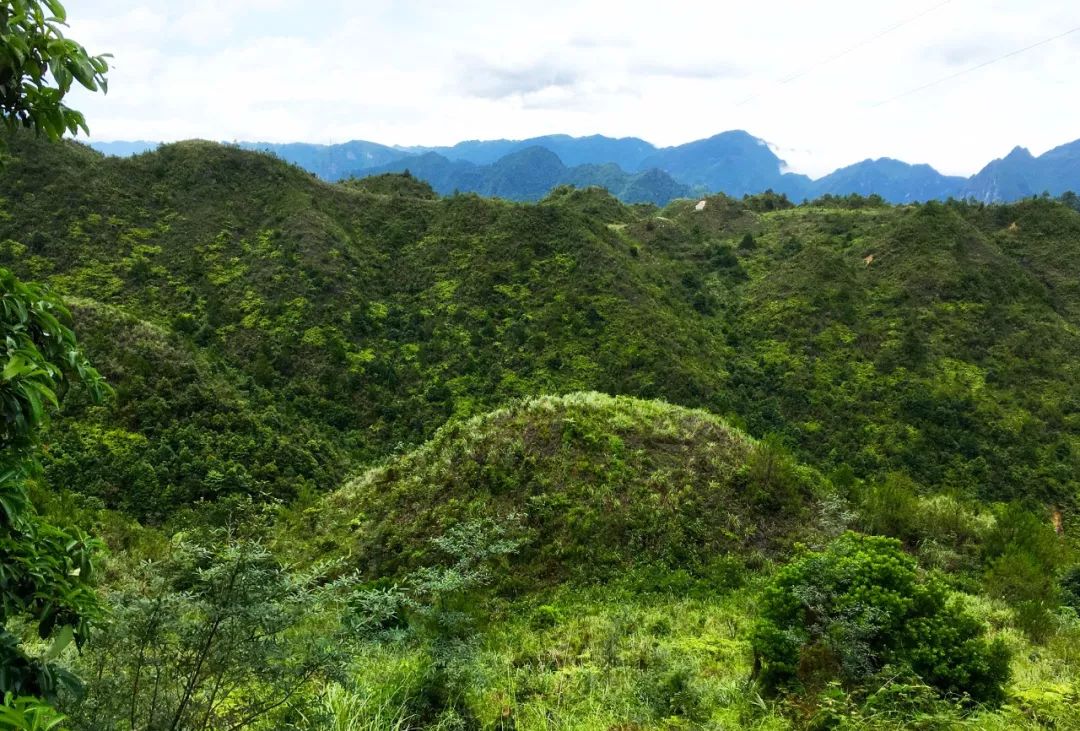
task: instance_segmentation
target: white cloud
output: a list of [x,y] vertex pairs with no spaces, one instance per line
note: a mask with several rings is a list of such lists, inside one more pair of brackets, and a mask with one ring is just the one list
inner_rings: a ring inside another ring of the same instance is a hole
[[1073,77],[1080,33],[882,106],[875,104],[1080,24],[1080,12],[1070,0],[955,0],[865,45],[858,44],[937,5],[934,0],[866,2],[862,0],[778,0],[770,4],[670,2],[661,10],[654,2],[626,0],[618,5],[584,0],[549,0],[543,4],[475,0],[470,3],[409,0],[329,0],[299,8],[287,0],[173,1],[71,0],[72,35],[94,51],[116,54],[108,97],[78,96],[96,139],[175,139],[193,136],[215,139],[327,142],[358,138],[393,144],[443,144],[465,139],[527,136],[550,133],[636,135],[658,144],[676,144],[730,129],[745,129],[778,145],[794,170],[817,174],[869,157],[887,156],[933,164],[944,172],[968,174],[1020,143],[1037,153],[1080,136],[1080,100]]
[[459,62],[458,77],[458,86],[466,95],[495,100],[540,93],[549,90],[569,89],[577,85],[581,79],[581,73],[571,66],[551,59],[544,59],[519,65],[485,60],[473,57],[465,57]]

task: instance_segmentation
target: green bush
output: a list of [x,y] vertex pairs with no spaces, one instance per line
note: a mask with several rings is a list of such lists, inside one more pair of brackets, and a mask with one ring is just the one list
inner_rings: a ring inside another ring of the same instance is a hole
[[[460,675],[475,649],[481,623],[488,607],[486,592],[497,576],[507,570],[506,558],[518,550],[519,542],[509,536],[516,532],[521,516],[512,513],[498,520],[480,519],[450,527],[442,535],[431,539],[439,558],[432,564],[418,568],[389,589],[368,587],[353,592],[346,619],[356,635],[374,647],[402,647],[407,643],[428,655],[428,665],[414,696],[391,709],[399,715],[414,712],[422,718],[457,718],[469,715],[464,699],[471,679]],[[557,609],[546,607],[551,621],[557,621]]]
[[755,444],[737,475],[747,497],[760,508],[797,513],[803,510],[808,480],[777,435],[769,435],[763,440]]
[[695,676],[685,668],[678,667],[674,669],[666,669],[646,675],[645,694],[649,704],[660,718],[669,719],[673,717],[698,722],[702,720],[702,696],[695,686]]
[[[176,534],[164,559],[139,565],[123,588],[107,595],[110,613],[91,644],[78,660],[78,668],[85,679],[83,693],[67,698],[72,728],[89,731],[106,728],[203,730],[248,727],[281,728],[298,717],[318,713],[317,690],[342,677],[351,656],[351,634],[340,625],[345,595],[352,589],[351,579],[331,580],[326,564],[299,571],[284,565],[261,543],[261,536],[243,536],[235,529],[195,529],[189,534]],[[246,531],[261,532],[248,515]]]
[[1008,676],[1008,654],[1003,642],[984,639],[984,626],[948,597],[945,587],[936,579],[920,577],[915,560],[902,551],[899,540],[847,532],[822,551],[805,553],[780,570],[762,596],[761,616],[752,637],[762,683],[770,690],[793,688],[820,689],[836,679],[848,690],[868,686],[886,667],[892,676],[913,676],[947,696],[967,697],[982,702],[999,702]]
[[864,532],[900,539],[906,548],[916,552],[923,566],[952,572],[978,569],[981,549],[980,543],[985,526],[977,504],[969,500],[944,494],[923,496],[917,484],[903,473],[894,472],[886,475],[883,480],[859,486],[855,494],[858,516],[855,526]]

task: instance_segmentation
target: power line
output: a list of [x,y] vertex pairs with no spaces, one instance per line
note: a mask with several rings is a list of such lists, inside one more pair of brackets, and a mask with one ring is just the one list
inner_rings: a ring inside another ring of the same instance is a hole
[[917,93],[937,85],[954,79],[1004,60],[1021,54],[1036,48],[1050,43],[1080,31],[1080,25],[1060,34],[1042,40],[1025,47],[1017,49],[992,59],[901,93],[895,96],[873,105],[869,108],[876,108]]
[[[916,15],[899,22],[862,41],[857,43],[834,55],[819,61],[801,70],[795,72],[777,81],[774,88],[786,85],[806,76],[817,69],[841,59],[862,48],[926,16],[951,3],[954,0],[944,0],[936,5]],[[750,96],[738,103],[736,107],[742,106],[767,94],[769,90],[765,90]]]

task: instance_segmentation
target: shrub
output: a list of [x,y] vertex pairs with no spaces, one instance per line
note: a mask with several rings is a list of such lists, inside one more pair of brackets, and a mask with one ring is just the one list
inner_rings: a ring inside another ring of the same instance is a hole
[[921,524],[916,486],[907,476],[899,473],[889,473],[883,481],[866,488],[860,496],[860,522],[867,532],[897,538],[909,545],[914,545],[919,535]]
[[920,495],[919,487],[906,474],[893,472],[886,475],[881,481],[861,487],[857,492],[858,518],[856,526],[865,532],[900,539],[906,548],[916,550],[924,566],[953,571],[977,566],[980,548],[979,543],[984,527],[974,506],[961,499],[941,494],[925,497]]
[[647,676],[645,694],[650,705],[658,716],[665,719],[678,718],[693,721],[703,721],[702,699],[700,692],[695,686],[694,675],[685,668],[678,667],[674,669],[664,669]]
[[[383,637],[386,630],[406,630],[423,639],[439,642],[459,639],[472,633],[477,618],[477,605],[483,599],[483,590],[494,582],[499,570],[506,570],[505,559],[519,548],[519,541],[507,535],[517,529],[523,516],[511,513],[500,520],[478,519],[453,526],[431,541],[443,558],[437,564],[422,567],[405,577],[402,583],[390,589],[366,588],[356,591],[350,601],[350,621],[359,633],[372,637]],[[394,631],[391,636],[399,639],[402,633]]]
[[1064,556],[1061,542],[1051,526],[1050,521],[1027,509],[1022,505],[1015,503],[998,507],[995,512],[995,523],[984,539],[984,553],[989,560],[1015,552],[1027,553],[1051,570],[1060,565]]
[[1043,640],[1051,628],[1051,614],[1060,605],[1062,597],[1057,577],[1066,557],[1063,543],[1055,533],[1049,521],[1017,504],[997,508],[995,525],[987,534],[984,544],[984,556],[986,563],[986,586],[991,594],[1007,601],[1016,611],[1018,624],[1035,640]]
[[[395,710],[401,714],[414,712],[424,718],[439,716],[440,721],[432,727],[443,728],[438,723],[468,715],[464,701],[465,691],[473,680],[461,676],[479,636],[477,629],[487,605],[485,594],[499,573],[506,571],[506,558],[518,549],[520,543],[507,535],[515,532],[523,516],[511,513],[499,520],[476,519],[450,527],[432,542],[442,556],[435,564],[418,568],[388,590],[370,586],[356,591],[351,598],[347,620],[359,637],[376,646],[390,646],[409,641],[426,652],[429,663],[416,696]],[[547,607],[553,622],[557,620],[557,609]]]
[[1080,612],[1080,565],[1069,568],[1063,575],[1060,584],[1063,602],[1064,603]]
[[902,551],[899,540],[847,532],[822,551],[805,553],[780,570],[762,596],[761,617],[752,637],[762,682],[770,690],[797,687],[819,690],[835,679],[849,690],[867,686],[875,675],[888,667],[891,675],[916,677],[943,695],[966,696],[980,702],[999,702],[1008,676],[1008,653],[1002,641],[988,642],[984,637],[985,627],[948,597],[945,587],[938,580],[921,578],[914,559]]
[[737,475],[747,496],[758,507],[778,511],[802,512],[807,490],[808,476],[800,473],[800,469],[778,436],[770,435],[755,445]]

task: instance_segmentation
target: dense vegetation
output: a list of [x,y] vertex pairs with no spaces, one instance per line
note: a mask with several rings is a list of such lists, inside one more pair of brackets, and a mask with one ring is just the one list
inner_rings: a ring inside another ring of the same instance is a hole
[[[76,475],[112,507],[127,499],[148,518],[195,499],[240,491],[288,496],[305,487],[328,489],[364,460],[385,454],[399,443],[419,443],[451,416],[480,413],[512,397],[589,388],[694,402],[718,393],[720,374],[712,367],[716,334],[700,328],[674,274],[621,236],[617,223],[589,215],[599,205],[623,221],[633,214],[601,192],[572,193],[529,208],[467,196],[438,200],[328,186],[267,157],[206,144],[183,144],[125,161],[99,158],[95,153],[31,144],[7,169],[0,196],[20,203],[20,215],[2,223],[4,244],[0,262],[62,287],[87,323],[87,346],[107,376],[118,384],[117,409],[60,421],[49,469]],[[44,182],[67,202],[62,213],[26,187]],[[147,491],[177,496],[175,500],[142,500]],[[84,253],[70,256],[71,236],[85,246]],[[99,192],[116,205],[100,205]]]
[[859,478],[903,471],[923,486],[998,499],[1034,498],[1072,504],[1079,461],[1077,411],[1080,304],[1076,262],[1067,252],[1080,238],[1080,215],[1053,201],[1033,200],[1005,207],[936,203],[900,209],[845,198],[794,208],[779,198],[708,199],[704,211],[682,201],[661,212],[625,207],[600,191],[559,191],[537,206],[326,185],[269,158],[204,143],[186,143],[127,160],[102,158],[88,150],[18,140],[0,185],[6,215],[0,226],[0,262],[26,277],[49,280],[69,298],[91,354],[118,388],[117,407],[107,412],[72,402],[71,418],[58,421],[47,469],[66,480],[74,475],[111,507],[142,505],[146,518],[193,500],[239,491],[291,496],[302,486],[326,490],[365,461],[428,438],[448,418],[482,413],[514,397],[588,389],[671,401],[729,415],[756,435],[777,434],[803,458],[830,470],[850,468]]
[[[629,206],[600,189],[559,187],[536,205],[437,193],[413,176],[387,175],[332,185],[271,157],[211,143],[180,143],[124,160],[16,134],[0,177],[0,263],[21,278],[47,282],[68,304],[83,350],[116,391],[105,404],[74,388],[40,438],[42,473],[26,485],[39,515],[62,531],[90,530],[107,545],[98,563],[102,612],[81,653],[59,647],[50,659],[82,679],[82,695],[58,689],[71,728],[501,728],[995,728],[1075,726],[1079,671],[1075,535],[1080,459],[1080,214],[1066,202],[1037,198],[1002,207],[953,202],[893,207],[878,198],[828,197],[796,207],[779,194]],[[31,656],[52,655],[26,624],[8,628]]]
[[[65,392],[73,386],[85,386],[91,400],[100,403],[109,390],[82,352],[72,329],[70,312],[48,287],[18,280],[8,269],[0,269],[0,540],[0,723],[7,729],[53,728],[63,719],[46,701],[55,700],[61,690],[77,687],[79,681],[57,657],[72,644],[82,647],[101,608],[92,583],[97,543],[78,530],[57,525],[39,511],[31,498],[30,482],[40,474],[39,453],[43,428]],[[64,37],[65,10],[58,0],[20,0],[0,4],[0,119],[8,132],[22,128],[52,140],[87,128],[82,114],[66,105],[65,98],[75,82],[92,91],[105,90],[108,65],[104,57],[89,55],[80,44]],[[46,651],[33,646],[48,642]],[[0,155],[7,150],[0,142]]]
[[945,587],[938,580],[920,581],[914,559],[903,553],[899,540],[846,533],[822,551],[803,555],[779,571],[764,594],[759,626],[754,630],[754,646],[764,664],[762,680],[769,689],[797,682],[798,687],[819,689],[833,679],[849,687],[884,685],[880,673],[927,684],[941,692],[978,701],[999,702],[1008,673],[1008,651],[1000,638],[990,645],[981,636],[985,629],[957,603],[949,601]]
[[[27,482],[41,470],[37,457],[40,437],[50,409],[57,407],[59,395],[73,384],[85,384],[93,401],[100,401],[107,390],[99,375],[84,357],[69,326],[70,316],[56,296],[41,286],[21,282],[5,270],[0,270],[0,336],[3,342],[4,367],[0,373],[0,595],[0,691],[53,697],[69,677],[65,669],[52,662],[62,649],[73,640],[81,646],[87,638],[90,621],[100,610],[91,584],[95,544],[78,530],[65,530],[43,519],[30,500]],[[53,647],[44,656],[28,653],[20,635],[9,628],[18,621],[34,629],[40,640],[53,640]]]

